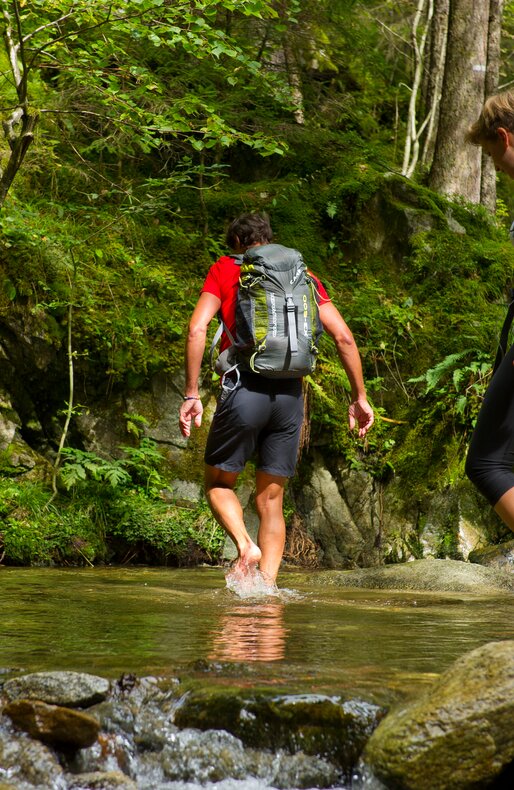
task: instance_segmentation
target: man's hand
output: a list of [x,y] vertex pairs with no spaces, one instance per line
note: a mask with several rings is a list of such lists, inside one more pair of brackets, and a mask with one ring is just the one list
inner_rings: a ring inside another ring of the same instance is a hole
[[371,427],[374,421],[374,415],[371,407],[365,398],[360,398],[351,403],[349,407],[349,428],[353,431],[357,424],[359,428],[358,433],[359,438],[363,438]]
[[203,410],[203,406],[200,398],[192,400],[185,400],[180,408],[179,415],[179,423],[181,432],[184,437],[189,437],[191,432],[191,423],[194,419],[194,425],[198,428],[201,426]]

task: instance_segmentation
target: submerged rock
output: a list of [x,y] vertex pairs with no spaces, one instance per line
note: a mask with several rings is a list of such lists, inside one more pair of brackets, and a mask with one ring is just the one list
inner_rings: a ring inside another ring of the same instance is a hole
[[84,774],[77,776],[67,776],[68,782],[68,788],[71,790],[137,790],[137,784],[122,772],[116,771],[103,772],[99,771]]
[[390,712],[371,736],[364,753],[363,760],[387,787],[402,790],[470,790],[489,786],[514,759],[514,640],[487,644],[472,651],[457,661],[421,699]]
[[489,568],[474,564],[455,560],[426,559],[375,568],[366,568],[348,571],[330,571],[317,574],[315,583],[328,584],[351,588],[425,591],[430,592],[472,592],[477,594],[499,592],[514,592],[514,575],[498,568]]
[[49,704],[58,705],[66,707],[88,707],[104,700],[108,695],[111,683],[103,678],[84,673],[68,671],[55,671],[53,672],[41,672],[28,674],[6,681],[3,688],[9,700],[22,699],[40,700]]
[[211,730],[200,732],[186,729],[182,731],[175,740],[165,746],[160,760],[165,779],[173,781],[192,782],[196,785],[223,781],[229,779],[244,781],[251,777],[261,780],[264,786],[272,786],[280,788],[328,788],[337,782],[339,775],[337,767],[320,757],[303,754],[290,755],[277,751],[275,753],[244,748],[241,740],[226,732]]
[[313,694],[285,695],[247,695],[218,690],[196,692],[187,696],[175,713],[175,723],[180,727],[195,727],[202,730],[223,729],[240,738],[245,745],[265,749],[283,749],[292,754],[302,752],[307,755],[319,755],[330,760],[348,775],[357,762],[367,740],[383,713],[378,706],[357,700],[344,700],[339,697]]
[[10,703],[3,709],[3,713],[9,717],[15,725],[26,732],[32,737],[45,743],[57,746],[78,749],[90,746],[97,740],[100,726],[97,720],[87,714],[60,706],[50,705],[37,700],[26,700],[22,699]]

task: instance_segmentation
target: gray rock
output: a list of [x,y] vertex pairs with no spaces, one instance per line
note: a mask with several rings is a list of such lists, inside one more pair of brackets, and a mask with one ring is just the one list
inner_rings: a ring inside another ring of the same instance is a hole
[[33,700],[40,700],[47,703],[67,707],[88,707],[104,700],[108,695],[110,688],[109,682],[103,678],[88,674],[69,671],[56,671],[33,673],[13,678],[4,683],[4,691],[10,701],[22,698]]
[[193,691],[176,711],[175,723],[180,727],[201,729],[205,731],[219,729],[229,732],[249,747],[273,750],[282,749],[291,754],[302,752],[307,755],[315,756],[321,754],[349,774],[356,763],[368,738],[382,716],[382,711],[378,706],[359,700],[345,700],[340,697],[321,694],[295,694],[285,695],[247,694],[230,691]]
[[[21,436],[19,430],[22,426],[22,422],[18,414],[13,408],[10,395],[4,390],[0,388],[0,450],[4,455],[4,462],[21,471],[25,469],[33,469],[36,464],[46,464],[45,459],[28,446]],[[40,425],[34,426],[35,430],[41,429]]]
[[59,764],[56,756],[49,747],[38,741],[32,741],[25,736],[11,735],[0,731],[0,767],[3,773],[9,777],[8,782],[12,782],[16,790],[21,790],[30,787],[52,788],[52,790],[62,790],[66,787],[63,777],[63,770]]
[[348,504],[341,494],[336,481],[324,464],[320,455],[316,453],[309,482],[304,485],[297,498],[297,503],[308,532],[321,547],[323,552],[322,563],[329,567],[350,567],[356,565],[364,550],[366,541],[356,524]]
[[498,536],[499,521],[494,512],[484,506],[483,501],[469,481],[463,481],[451,489],[435,493],[425,507],[419,539],[425,557],[447,557],[454,559],[466,560],[472,551],[484,547]]
[[129,443],[126,425],[127,420],[122,416],[127,410],[125,402],[121,399],[111,400],[96,404],[91,404],[76,416],[76,424],[88,452],[93,452],[103,456],[120,457],[120,445]]
[[395,476],[386,484],[379,484],[379,497],[380,505],[378,509],[379,537],[380,552],[381,562],[407,562],[419,557],[419,542],[416,527],[419,517],[419,507],[412,504],[407,504],[405,500],[405,485],[400,476]]
[[466,235],[466,230],[453,216],[450,208],[446,213],[446,219],[448,224],[448,228],[453,232],[459,235]]
[[435,226],[437,221],[436,217],[430,212],[412,208],[405,206],[403,210],[407,232],[410,238],[411,237],[419,233],[431,231]]
[[176,739],[162,750],[161,764],[166,778],[173,781],[194,782],[194,785],[221,782],[232,785],[231,779],[244,781],[250,776],[257,782],[261,781],[263,786],[292,787],[329,787],[334,785],[338,777],[337,768],[327,760],[303,754],[288,755],[283,753],[275,754],[244,748],[238,739],[226,732],[212,730],[200,733],[187,729],[180,732]]
[[368,742],[363,757],[365,762],[386,786],[408,790],[466,790],[487,787],[514,758],[514,641],[490,643],[470,652],[456,662],[425,695],[416,701],[392,711],[379,725]]
[[17,425],[7,414],[0,412],[0,450],[5,450],[12,442],[16,433]]
[[329,584],[350,588],[426,591],[435,592],[472,592],[476,594],[488,594],[494,592],[514,592],[514,576],[500,569],[487,568],[469,563],[452,560],[425,559],[377,568],[367,568],[345,571],[328,571],[316,574],[316,583]]
[[169,502],[183,501],[186,502],[196,503],[200,501],[202,497],[202,488],[199,483],[177,479],[172,482],[169,488],[161,492],[164,501]]
[[145,428],[145,435],[161,444],[170,444],[179,448],[186,448],[188,440],[180,432],[178,421],[178,412],[181,404],[184,385],[182,373],[172,378],[163,374],[158,374],[152,378],[150,391],[142,391],[131,394],[127,399],[127,408],[128,412],[140,414],[147,418],[149,424]]

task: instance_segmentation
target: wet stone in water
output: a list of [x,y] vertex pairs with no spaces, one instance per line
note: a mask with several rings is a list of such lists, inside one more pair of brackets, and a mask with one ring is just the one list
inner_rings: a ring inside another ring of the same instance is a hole
[[36,700],[17,700],[10,703],[3,709],[3,713],[9,717],[15,725],[26,732],[32,737],[45,743],[63,747],[78,749],[92,745],[97,739],[100,727],[96,719],[84,713],[58,706],[50,705]]

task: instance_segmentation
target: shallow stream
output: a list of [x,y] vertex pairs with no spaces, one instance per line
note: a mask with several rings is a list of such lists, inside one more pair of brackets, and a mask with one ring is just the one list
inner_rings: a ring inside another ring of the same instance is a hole
[[[77,670],[115,679],[126,673],[145,676],[190,676],[212,686],[236,684],[247,689],[273,687],[278,692],[304,694],[336,694],[386,706],[424,689],[461,654],[490,641],[514,638],[514,596],[398,592],[343,589],[326,583],[327,573],[288,571],[281,573],[279,595],[241,599],[227,589],[222,568],[173,569],[109,568],[89,569],[28,569],[0,568],[1,617],[0,622],[0,673],[6,676],[42,670]],[[263,787],[250,778],[216,785],[219,789]],[[193,788],[201,786],[193,780],[187,786]],[[181,783],[165,787],[186,787]]]
[[0,623],[0,667],[3,672],[69,669],[115,678],[124,673],[142,675],[166,675],[199,661],[249,664],[252,676],[267,683],[292,682],[296,685],[350,688],[353,692],[365,692],[385,703],[424,686],[463,653],[489,641],[514,638],[514,596],[473,596],[461,593],[424,593],[354,590],[318,584],[316,572],[282,572],[279,596],[241,599],[226,589],[223,570],[216,568],[179,569],[109,568],[87,569],[0,569],[1,618]]

